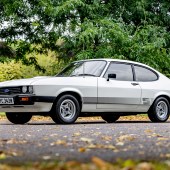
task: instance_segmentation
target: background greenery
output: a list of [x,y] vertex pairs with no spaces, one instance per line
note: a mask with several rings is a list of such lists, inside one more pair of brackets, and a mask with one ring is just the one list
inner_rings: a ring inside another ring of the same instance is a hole
[[[114,58],[131,60],[141,62],[149,65],[169,76],[170,72],[170,2],[167,0],[130,0],[62,0],[58,1],[54,0],[0,0],[0,38],[3,42],[0,43],[0,60],[2,63],[0,69],[1,75],[0,80],[10,79],[24,77],[30,77],[36,75],[50,75],[54,74],[64,65],[71,61],[80,59],[95,58]],[[10,60],[15,60],[15,62]]]

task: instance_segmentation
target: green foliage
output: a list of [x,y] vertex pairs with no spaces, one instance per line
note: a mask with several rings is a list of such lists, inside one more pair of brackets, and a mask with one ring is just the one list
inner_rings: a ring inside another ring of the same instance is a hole
[[168,75],[170,71],[170,33],[170,5],[169,1],[165,0],[158,1],[156,0],[151,1],[147,0],[116,0],[112,1],[104,0],[62,0],[58,1],[54,0],[35,0],[31,1],[13,0],[0,0],[0,38],[13,45],[16,52],[16,59],[21,59],[26,65],[34,64],[38,70],[46,71],[41,67],[39,65],[35,56],[27,58],[28,54],[36,53],[36,54],[48,54],[49,49],[57,54],[57,60],[66,63],[73,60],[92,58],[117,58],[137,61],[148,64]]
[[[20,62],[16,62],[13,60],[7,62],[1,63],[0,64],[0,81],[4,81],[8,80],[24,78],[29,78],[37,76],[51,76],[56,75],[64,66],[66,64],[61,61],[56,60],[56,56],[55,53],[49,52],[48,51],[48,56],[44,55],[36,55],[37,64],[41,67],[44,68],[45,72],[37,70],[35,66],[33,65],[28,65],[30,66],[25,65]],[[34,55],[34,53],[27,56],[27,59],[33,55]]]
[[120,22],[118,23],[105,18],[106,19],[99,20],[95,23],[92,24],[90,21],[86,25],[82,25],[84,31],[80,32],[77,39],[77,45],[75,49],[76,59],[97,58],[115,58],[131,60],[141,62],[149,65],[159,70],[164,73],[170,73],[170,53],[169,48],[166,48],[166,40],[169,35],[166,30],[161,27],[157,26],[149,25],[138,27],[134,32],[130,26],[126,27],[125,23]]
[[11,62],[5,63],[1,63],[0,66],[0,81],[10,80],[14,79],[18,79],[22,77],[22,73],[21,69],[22,71],[21,67],[21,63],[16,63],[13,61]]
[[9,60],[10,58],[14,58],[15,56],[15,51],[9,46],[5,43],[4,42],[0,42],[0,62],[4,62]]
[[48,54],[46,55],[41,54],[37,55],[36,56],[37,61],[38,65],[40,65],[43,69],[44,67],[45,72],[39,72],[39,75],[48,75],[50,76],[55,75],[64,67],[66,63],[62,62],[62,59],[60,62],[57,57],[57,56],[54,52],[48,51]]

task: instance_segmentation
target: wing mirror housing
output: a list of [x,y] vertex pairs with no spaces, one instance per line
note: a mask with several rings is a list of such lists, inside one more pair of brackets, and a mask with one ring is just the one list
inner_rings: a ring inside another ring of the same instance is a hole
[[107,81],[109,81],[110,77],[112,79],[116,79],[116,74],[108,74],[108,76]]

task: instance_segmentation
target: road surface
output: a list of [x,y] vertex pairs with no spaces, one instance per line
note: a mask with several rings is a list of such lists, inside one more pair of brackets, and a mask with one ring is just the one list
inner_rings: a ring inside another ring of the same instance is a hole
[[70,160],[75,160],[85,162],[89,162],[94,155],[104,160],[113,162],[119,159],[150,160],[170,160],[170,121],[163,123],[152,123],[148,121],[121,121],[111,124],[106,123],[103,121],[94,121],[88,122],[80,121],[70,125],[57,125],[50,121],[32,121],[25,125],[14,125],[6,120],[0,120],[0,163],[13,163],[19,164],[25,162],[29,162],[61,160],[65,161]]

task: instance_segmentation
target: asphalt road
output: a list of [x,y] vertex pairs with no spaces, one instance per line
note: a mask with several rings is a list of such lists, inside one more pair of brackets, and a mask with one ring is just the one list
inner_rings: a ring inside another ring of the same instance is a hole
[[93,155],[108,161],[115,161],[120,158],[121,159],[148,160],[170,160],[170,122],[162,123],[152,123],[148,121],[129,122],[125,121],[119,121],[116,123],[108,124],[103,121],[87,122],[77,122],[72,125],[57,125],[50,121],[43,122],[37,121],[33,121],[25,125],[14,125],[4,120],[0,122],[0,163],[17,163],[42,161],[47,160],[76,160],[84,162],[90,161]]

